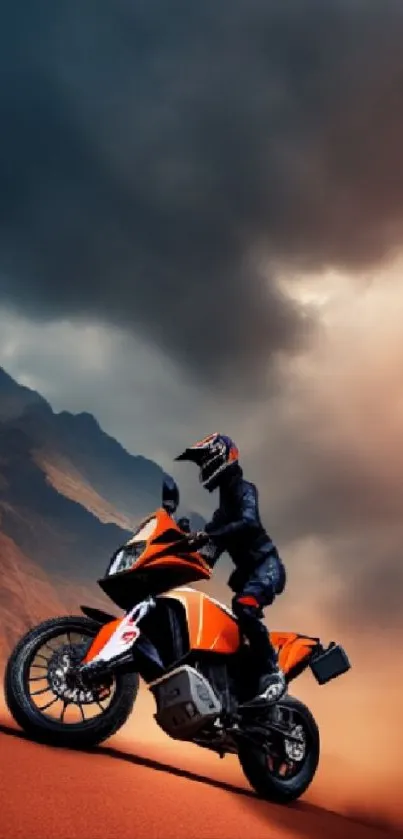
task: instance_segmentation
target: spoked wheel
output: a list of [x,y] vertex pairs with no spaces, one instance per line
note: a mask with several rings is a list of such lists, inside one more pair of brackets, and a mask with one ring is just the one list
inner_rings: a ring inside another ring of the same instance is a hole
[[96,623],[85,617],[63,617],[46,621],[26,634],[17,645],[8,662],[5,675],[5,693],[7,705],[16,722],[34,739],[51,744],[73,748],[87,748],[97,744],[114,734],[126,721],[133,707],[138,688],[138,677],[136,673],[118,673],[91,686],[83,684],[77,677],[75,670],[99,629]]
[[267,725],[267,741],[260,746],[243,741],[239,748],[239,759],[243,770],[249,782],[259,795],[269,800],[279,803],[287,803],[298,799],[306,790],[312,781],[318,765],[320,753],[320,743],[318,727],[309,709],[299,700],[287,696],[282,699],[272,708],[264,713],[259,711],[259,719],[255,716],[252,722],[263,726]]

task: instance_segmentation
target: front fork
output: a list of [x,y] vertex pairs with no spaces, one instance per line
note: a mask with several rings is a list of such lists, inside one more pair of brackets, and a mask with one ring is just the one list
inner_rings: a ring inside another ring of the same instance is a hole
[[124,668],[133,664],[134,647],[138,648],[139,652],[153,663],[159,672],[164,669],[158,653],[148,639],[142,636],[139,624],[156,604],[154,598],[147,598],[127,612],[124,618],[110,621],[102,626],[91,644],[78,668],[78,673],[83,681],[87,682],[99,677],[110,674],[118,668]]

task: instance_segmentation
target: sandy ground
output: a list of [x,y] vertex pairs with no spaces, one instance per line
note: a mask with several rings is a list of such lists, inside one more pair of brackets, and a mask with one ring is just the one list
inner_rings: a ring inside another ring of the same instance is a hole
[[385,839],[394,835],[386,830],[361,824],[304,802],[299,802],[287,808],[271,805],[257,799],[248,787],[234,759],[220,761],[199,751],[181,753],[182,746],[139,740],[136,747],[122,734],[91,753],[79,753],[42,746],[28,741],[3,711],[0,728],[0,839],[124,839],[220,839],[294,839]]

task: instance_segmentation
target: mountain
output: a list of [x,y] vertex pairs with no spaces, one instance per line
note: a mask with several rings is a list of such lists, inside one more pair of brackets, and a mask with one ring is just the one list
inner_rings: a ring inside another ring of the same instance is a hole
[[31,437],[20,429],[9,424],[0,424],[0,527],[2,532],[13,540],[20,550],[47,572],[56,573],[77,579],[87,579],[97,575],[115,549],[129,537],[129,529],[125,530],[114,523],[103,523],[83,505],[66,497],[51,485],[46,474],[36,461],[34,454],[35,443]]
[[162,469],[152,461],[143,457],[130,455],[117,441],[103,431],[94,417],[87,413],[72,414],[66,411],[55,413],[47,402],[37,393],[16,383],[5,371],[0,368],[0,422],[24,432],[31,441],[34,458],[51,483],[65,495],[90,508],[102,520],[114,521],[121,525],[133,526],[133,521],[147,514],[160,500],[161,487],[164,474]]
[[[129,454],[117,441],[103,431],[94,417],[87,413],[54,412],[48,402],[38,393],[18,383],[0,367],[0,618],[2,641],[8,646],[11,638],[21,633],[21,627],[34,623],[47,615],[59,613],[88,598],[83,595],[91,588],[91,601],[94,602],[95,581],[101,576],[113,551],[126,540],[140,519],[160,505],[164,471],[150,459]],[[194,515],[192,527],[202,527],[203,519]]]
[[[20,385],[0,367],[0,424],[14,431],[21,430],[30,442],[32,458],[46,476],[49,483],[64,496],[83,505],[102,522],[112,522],[125,529],[132,529],[139,520],[160,504],[162,483],[164,476],[162,468],[153,461],[142,456],[129,454],[122,445],[104,431],[94,417],[86,412],[75,414],[65,411],[56,413],[41,395],[27,387]],[[194,530],[204,526],[204,519],[197,513],[183,509],[190,516]]]
[[84,585],[54,576],[47,575],[41,568],[19,549],[13,540],[0,531],[0,563],[1,573],[0,596],[0,662],[3,662],[17,640],[32,626],[50,616],[72,613],[77,614],[81,603],[89,603],[104,609],[108,607],[107,600],[93,582],[89,582]]
[[46,409],[50,409],[50,407],[44,398],[34,391],[24,386],[17,383],[4,369],[0,367],[0,421],[5,422],[15,420],[27,409],[34,406],[42,406]]

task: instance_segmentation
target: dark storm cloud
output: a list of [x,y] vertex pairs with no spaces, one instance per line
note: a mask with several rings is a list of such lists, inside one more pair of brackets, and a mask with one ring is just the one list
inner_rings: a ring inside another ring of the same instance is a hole
[[403,185],[401,150],[403,146],[403,6],[391,0],[280,0],[206,0],[202,3],[120,0],[21,1],[4,10],[0,35],[0,151],[0,292],[2,299],[38,317],[91,316],[121,324],[151,339],[195,374],[216,380],[230,368],[229,382],[255,382],[272,352],[296,350],[308,334],[310,322],[279,291],[274,270],[266,281],[261,268],[264,260],[303,268],[334,264],[358,267],[381,257],[390,246],[398,244],[401,228]]

